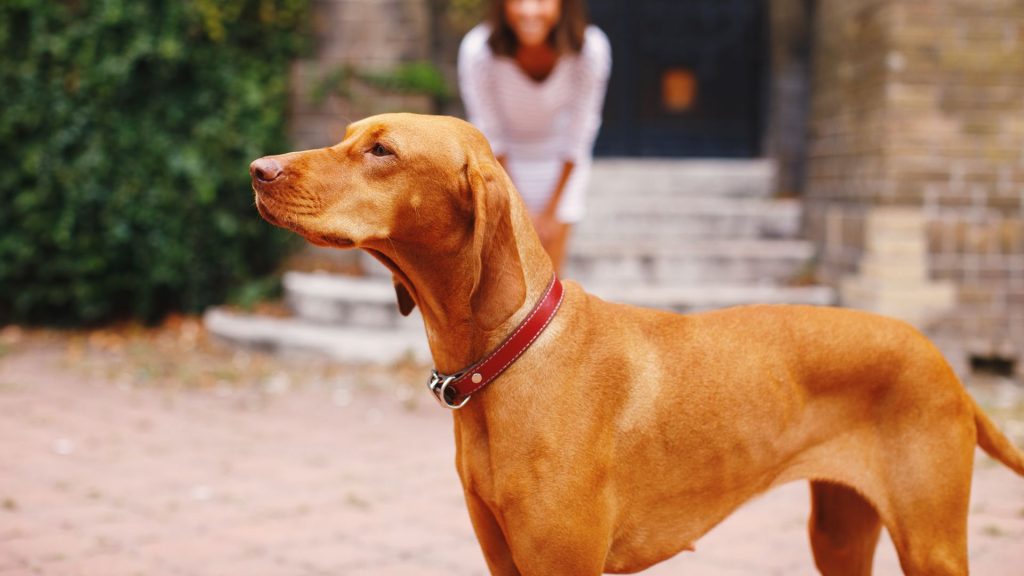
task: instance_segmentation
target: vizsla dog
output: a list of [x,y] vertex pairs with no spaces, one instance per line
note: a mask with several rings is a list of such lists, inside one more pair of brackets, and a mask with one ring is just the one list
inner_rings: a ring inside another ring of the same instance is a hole
[[684,316],[601,301],[572,282],[558,283],[515,189],[482,135],[468,123],[451,118],[393,113],[350,124],[343,142],[328,148],[260,158],[250,165],[258,210],[271,223],[291,229],[317,245],[365,249],[393,272],[401,311],[420,307],[436,369],[430,388],[441,403],[454,409],[456,462],[472,522],[492,574],[581,576],[639,571],[683,551],[743,503],[773,487],[802,478],[811,482],[810,538],[817,567],[825,575],[868,575],[882,525],[890,532],[906,575],[967,575],[967,516],[975,445],[1024,476],[1024,457],[977,407],[937,349],[909,324],[871,314],[823,307],[758,305]]

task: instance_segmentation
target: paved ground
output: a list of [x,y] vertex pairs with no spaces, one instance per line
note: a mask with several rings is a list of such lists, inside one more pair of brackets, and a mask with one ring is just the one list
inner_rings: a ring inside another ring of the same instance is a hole
[[[478,575],[486,572],[465,512],[453,466],[451,416],[435,406],[417,384],[423,374],[408,367],[385,371],[276,360],[238,352],[193,366],[188,347],[136,342],[109,335],[26,339],[8,329],[0,340],[0,575],[122,576]],[[645,572],[654,575],[789,575],[814,573],[805,532],[808,505],[805,485],[790,485],[753,502],[697,544],[697,552],[682,555]],[[984,576],[1024,575],[1024,480],[982,456],[977,467],[970,525],[973,574]],[[1021,433],[1021,390],[1011,383],[976,389],[1015,435]],[[878,575],[899,573],[891,545],[884,541],[876,563]],[[176,338],[196,339],[187,326]],[[201,345],[193,356],[208,354]]]

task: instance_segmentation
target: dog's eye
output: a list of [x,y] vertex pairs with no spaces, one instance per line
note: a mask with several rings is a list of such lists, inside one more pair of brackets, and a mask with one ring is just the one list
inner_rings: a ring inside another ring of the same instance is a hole
[[368,151],[375,156],[380,157],[389,156],[393,155],[393,152],[381,143],[377,143]]

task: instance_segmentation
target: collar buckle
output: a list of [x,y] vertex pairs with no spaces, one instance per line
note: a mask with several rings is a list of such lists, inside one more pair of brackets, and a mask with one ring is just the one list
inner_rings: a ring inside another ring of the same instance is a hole
[[454,411],[462,408],[467,404],[472,396],[467,396],[458,403],[453,403],[459,392],[453,387],[450,387],[451,383],[461,377],[462,373],[450,375],[445,375],[433,369],[428,383],[428,387],[432,394],[441,406]]

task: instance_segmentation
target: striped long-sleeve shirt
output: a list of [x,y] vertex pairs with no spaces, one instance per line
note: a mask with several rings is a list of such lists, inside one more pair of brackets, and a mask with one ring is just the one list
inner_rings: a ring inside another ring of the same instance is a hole
[[575,166],[561,197],[556,216],[562,222],[576,222],[584,216],[585,189],[589,176],[593,145],[601,122],[601,113],[611,66],[611,51],[607,36],[593,24],[586,29],[583,47],[580,53],[562,55],[547,78],[539,82],[529,77],[512,58],[496,56],[487,43],[491,28],[482,23],[470,31],[461,42],[458,63],[460,90],[470,121],[484,133],[497,156],[505,156],[509,174],[530,210],[536,212],[543,209],[551,197],[565,161],[573,161]]

